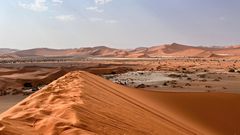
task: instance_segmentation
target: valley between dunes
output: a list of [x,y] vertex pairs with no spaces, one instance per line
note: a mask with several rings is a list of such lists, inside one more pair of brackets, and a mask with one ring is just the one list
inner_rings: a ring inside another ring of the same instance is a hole
[[229,135],[240,134],[240,111],[239,107],[240,101],[240,94],[214,93],[189,93],[159,92],[135,89],[115,84],[98,76],[82,71],[75,71],[68,74],[51,83],[47,86],[22,101],[7,111],[0,115],[0,135],[59,135],[89,135],[93,134],[106,135],[183,135],[196,135],[200,134],[219,135]]

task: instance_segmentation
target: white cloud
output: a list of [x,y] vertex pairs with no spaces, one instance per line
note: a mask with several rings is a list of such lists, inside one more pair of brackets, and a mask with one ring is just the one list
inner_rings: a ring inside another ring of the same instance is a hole
[[101,7],[103,8],[105,4],[112,2],[112,0],[94,0],[95,2],[95,6],[87,7],[86,10],[93,11],[100,13],[104,12],[104,9],[98,8]]
[[58,6],[63,4],[63,0],[51,0],[54,6]]
[[56,19],[60,21],[67,22],[76,20],[75,16],[73,15],[58,15],[60,16],[55,16],[55,20]]
[[95,3],[98,5],[102,5],[106,4],[110,2],[112,2],[112,0],[95,0]]
[[104,10],[102,9],[100,9],[96,6],[92,6],[94,7],[87,7],[86,10],[93,11],[100,13],[104,12]]
[[48,7],[46,5],[46,0],[36,0],[32,3],[27,3],[29,4],[19,2],[19,6],[21,6],[23,8],[28,9],[34,11],[40,12],[48,10]]
[[52,2],[60,4],[64,3],[63,2],[63,0],[52,0]]

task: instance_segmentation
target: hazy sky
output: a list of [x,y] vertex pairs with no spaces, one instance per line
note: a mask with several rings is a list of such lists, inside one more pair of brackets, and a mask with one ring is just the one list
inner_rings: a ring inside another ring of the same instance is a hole
[[117,48],[132,48],[142,46],[149,46],[175,42],[184,44],[199,45],[231,45],[240,43],[240,0],[0,0],[0,48],[14,48],[23,49],[40,47],[57,48],[78,48],[88,46],[95,46],[104,45]]

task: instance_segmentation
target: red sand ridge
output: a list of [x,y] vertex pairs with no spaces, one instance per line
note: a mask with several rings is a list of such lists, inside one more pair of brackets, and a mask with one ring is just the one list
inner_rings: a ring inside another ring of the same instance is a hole
[[181,135],[185,134],[192,135],[200,133],[193,129],[151,108],[140,102],[142,99],[135,99],[133,95],[129,94],[127,95],[122,91],[127,91],[132,89],[123,87],[86,72],[72,72],[51,83],[46,87],[22,101],[6,112],[0,115],[0,135],[32,135],[43,134],[54,135],[58,134],[65,135],[97,134],[102,135],[124,135],[157,135],[161,134],[168,135]]

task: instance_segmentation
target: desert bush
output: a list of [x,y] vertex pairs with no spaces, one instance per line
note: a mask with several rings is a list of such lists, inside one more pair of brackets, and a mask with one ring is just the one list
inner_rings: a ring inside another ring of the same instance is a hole
[[235,72],[235,69],[231,68],[227,71],[230,72]]
[[24,83],[23,86],[26,87],[33,87],[32,84],[33,83],[26,82],[28,83]]
[[136,88],[143,88],[147,87],[143,84],[139,84],[141,85],[136,86]]

